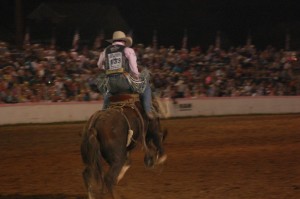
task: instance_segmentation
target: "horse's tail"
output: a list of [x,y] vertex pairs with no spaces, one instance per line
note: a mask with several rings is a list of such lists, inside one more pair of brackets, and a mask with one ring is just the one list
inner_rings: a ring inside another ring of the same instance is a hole
[[100,163],[101,155],[100,148],[100,144],[97,138],[97,130],[93,127],[88,127],[88,124],[87,126],[84,130],[82,139],[81,150],[81,155],[83,163],[87,166],[83,174],[86,182],[87,183],[92,176],[96,181],[98,183],[100,178],[102,181],[102,168]]

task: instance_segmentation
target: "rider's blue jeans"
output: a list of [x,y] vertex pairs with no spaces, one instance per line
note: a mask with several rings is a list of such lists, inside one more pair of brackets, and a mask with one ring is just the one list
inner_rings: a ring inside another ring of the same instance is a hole
[[151,84],[147,83],[145,90],[141,95],[143,100],[143,106],[145,110],[145,112],[149,112],[151,111],[152,99],[152,94],[151,90],[150,85]]

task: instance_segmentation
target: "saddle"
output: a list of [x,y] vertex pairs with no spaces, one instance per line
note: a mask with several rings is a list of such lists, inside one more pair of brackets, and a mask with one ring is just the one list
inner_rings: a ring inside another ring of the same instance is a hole
[[109,98],[110,102],[110,105],[113,105],[122,103],[127,104],[127,103],[130,104],[132,103],[133,104],[138,101],[140,101],[139,94],[116,94],[118,95],[114,95]]
[[[127,93],[124,93],[115,95],[109,97],[110,103],[109,108],[121,108],[127,106],[127,107],[136,108],[136,102],[140,102],[140,98],[139,94],[134,93],[134,94]],[[154,97],[152,100],[152,111],[155,115],[155,117],[160,117],[160,110],[158,102]]]

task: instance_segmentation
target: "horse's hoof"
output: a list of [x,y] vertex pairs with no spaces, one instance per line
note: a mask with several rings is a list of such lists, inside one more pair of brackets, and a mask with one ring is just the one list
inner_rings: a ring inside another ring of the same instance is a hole
[[167,155],[165,154],[161,156],[157,159],[156,164],[162,164],[166,161],[167,157]]

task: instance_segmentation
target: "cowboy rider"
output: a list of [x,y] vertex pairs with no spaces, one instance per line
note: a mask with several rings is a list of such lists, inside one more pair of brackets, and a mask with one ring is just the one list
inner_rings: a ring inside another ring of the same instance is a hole
[[[133,77],[133,78],[138,80],[140,77],[140,73],[138,70],[137,62],[137,58],[135,52],[133,48],[131,48],[132,44],[132,38],[125,35],[125,33],[121,31],[115,31],[111,40],[106,40],[112,44],[106,47],[102,53],[100,53],[99,59],[97,65],[100,70],[105,70],[106,77],[108,78],[109,90],[103,94],[104,96],[103,109],[108,108],[109,104],[109,97],[115,93],[124,92],[131,92],[132,88],[128,80],[125,75],[125,72]],[[152,100],[152,93],[149,82],[147,80],[145,89],[143,93],[141,93],[143,106],[147,116],[150,119],[154,119],[154,115],[151,110]]]

